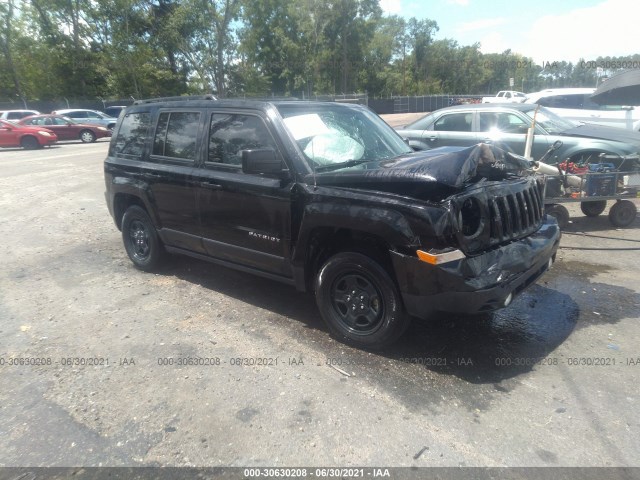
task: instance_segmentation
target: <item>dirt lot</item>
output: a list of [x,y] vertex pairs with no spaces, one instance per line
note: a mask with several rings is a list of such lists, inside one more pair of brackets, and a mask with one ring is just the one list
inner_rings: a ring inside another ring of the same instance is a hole
[[102,165],[108,143],[68,144],[40,151],[0,150],[2,269],[0,273],[0,466],[143,466],[640,466],[640,428],[638,386],[640,378],[640,306],[638,218],[630,229],[612,230],[605,216],[589,221],[573,208],[574,220],[563,237],[559,258],[552,270],[506,309],[484,319],[444,316],[416,323],[394,348],[375,354],[346,347],[330,338],[311,297],[267,280],[185,258],[174,258],[159,275],[138,272],[126,257],[119,234],[106,210]]

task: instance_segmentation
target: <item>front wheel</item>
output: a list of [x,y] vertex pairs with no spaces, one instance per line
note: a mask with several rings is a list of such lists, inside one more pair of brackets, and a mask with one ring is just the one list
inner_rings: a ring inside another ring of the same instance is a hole
[[92,143],[96,141],[96,135],[90,130],[83,130],[80,134],[79,136],[80,140],[84,143]]
[[136,267],[144,271],[153,271],[158,267],[162,260],[164,254],[164,250],[155,228],[145,209],[135,205],[128,208],[123,216],[122,225],[122,230],[123,242],[126,250],[129,257]]
[[27,150],[32,150],[40,148],[40,145],[38,141],[35,137],[31,136],[26,136],[22,138],[21,143],[21,147]]
[[321,268],[316,279],[316,301],[319,309],[332,334],[340,340],[358,347],[381,348],[390,344],[399,338],[409,325],[410,319],[404,311],[400,295],[395,284],[383,267],[370,257],[354,252],[343,252],[331,257]]

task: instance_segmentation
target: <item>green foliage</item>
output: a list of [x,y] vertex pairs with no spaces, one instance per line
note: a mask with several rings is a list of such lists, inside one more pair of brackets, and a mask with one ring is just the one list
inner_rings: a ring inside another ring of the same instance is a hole
[[19,104],[23,98],[34,100],[133,98],[215,92],[220,96],[293,96],[304,98],[319,94],[366,92],[374,96],[440,94],[491,94],[510,87],[510,79],[515,79],[513,88],[527,91],[566,86],[595,86],[599,77],[619,72],[624,61],[640,61],[640,56],[596,59],[605,66],[604,70],[584,61],[535,65],[532,60],[510,51],[482,55],[478,44],[464,46],[451,39],[437,39],[438,26],[435,20],[384,16],[377,0],[4,0],[0,1],[0,99]]

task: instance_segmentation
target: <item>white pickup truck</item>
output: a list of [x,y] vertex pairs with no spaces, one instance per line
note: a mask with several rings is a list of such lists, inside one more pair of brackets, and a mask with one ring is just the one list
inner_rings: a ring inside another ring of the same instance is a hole
[[526,97],[524,93],[516,91],[506,90],[508,91],[499,91],[497,95],[493,97],[482,97],[482,103],[520,103],[524,101]]

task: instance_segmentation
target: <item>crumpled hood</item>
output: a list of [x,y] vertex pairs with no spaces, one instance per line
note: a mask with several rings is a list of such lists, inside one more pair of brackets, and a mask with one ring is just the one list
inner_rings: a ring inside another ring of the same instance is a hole
[[564,135],[600,139],[615,141],[631,144],[635,147],[640,148],[640,133],[630,130],[621,128],[604,126],[586,123],[562,132],[562,135]]
[[316,174],[315,183],[321,185],[346,186],[386,190],[397,189],[384,187],[398,184],[429,183],[452,189],[461,189],[465,184],[475,182],[484,178],[488,180],[502,180],[510,174],[522,175],[529,172],[532,163],[523,157],[506,152],[494,146],[482,144],[471,147],[446,147],[403,155],[390,160],[370,162],[352,167]]

